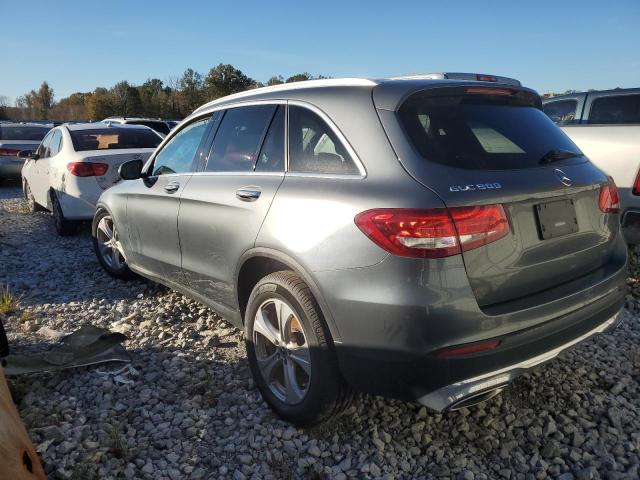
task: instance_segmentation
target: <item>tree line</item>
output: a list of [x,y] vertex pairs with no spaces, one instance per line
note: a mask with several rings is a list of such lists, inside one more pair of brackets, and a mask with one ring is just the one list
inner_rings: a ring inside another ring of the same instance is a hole
[[17,98],[14,106],[9,106],[6,97],[0,97],[0,119],[23,120],[82,121],[98,121],[110,116],[141,117],[182,118],[204,103],[224,96],[254,88],[313,79],[326,78],[322,76],[315,77],[305,72],[286,78],[279,75],[271,77],[266,83],[257,82],[232,65],[222,63],[210,69],[207,75],[203,75],[189,68],[180,76],[171,77],[164,82],[156,78],[150,78],[140,85],[132,85],[126,80],[117,83],[110,88],[99,87],[91,92],[76,92],[56,102],[53,89],[45,80],[38,90],[33,90]]

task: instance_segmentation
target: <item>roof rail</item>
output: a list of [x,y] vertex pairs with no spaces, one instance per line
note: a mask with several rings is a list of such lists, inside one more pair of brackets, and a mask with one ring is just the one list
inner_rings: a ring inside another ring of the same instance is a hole
[[321,87],[346,86],[375,86],[379,83],[373,80],[362,78],[338,78],[334,79],[323,79],[302,81],[257,88],[219,98],[203,105],[197,108],[193,113],[195,113],[202,110],[230,100],[240,99],[262,93],[286,91],[308,88]]
[[438,80],[447,79],[493,82],[515,86],[521,86],[521,82],[513,78],[487,74],[471,73],[449,72],[440,72],[438,73],[429,73],[401,76],[388,78],[388,80],[407,80],[430,79]]

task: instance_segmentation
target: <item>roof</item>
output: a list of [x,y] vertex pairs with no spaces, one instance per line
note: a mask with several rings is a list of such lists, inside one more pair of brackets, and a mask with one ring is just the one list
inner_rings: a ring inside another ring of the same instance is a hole
[[3,121],[1,122],[0,123],[0,127],[39,127],[49,129],[53,128],[51,124],[34,123],[28,122],[9,122]]
[[143,125],[131,124],[110,124],[99,122],[95,122],[91,123],[86,123],[64,124],[65,127],[70,131],[86,130],[99,129],[106,129],[110,128],[117,129],[149,129],[149,127]]
[[132,117],[109,117],[101,121],[103,122],[120,121],[149,121],[160,122],[164,122],[166,121],[159,118]]
[[[400,77],[372,79],[368,78],[339,78],[303,81],[253,89],[223,97],[204,104],[195,110],[193,114],[205,112],[221,106],[241,101],[282,99],[289,98],[294,98],[299,94],[317,93],[321,91],[325,93],[334,89],[364,89],[375,90],[374,97],[378,108],[394,110],[399,102],[412,92],[427,88],[449,86],[481,85],[491,87],[500,85],[512,88],[528,90],[520,87],[518,81],[507,77],[499,77],[486,75],[482,77],[493,77],[498,81],[484,81],[472,80],[471,77],[475,78],[475,74],[451,74],[439,73],[437,74],[422,74]],[[457,76],[456,79],[447,78],[448,75]]]

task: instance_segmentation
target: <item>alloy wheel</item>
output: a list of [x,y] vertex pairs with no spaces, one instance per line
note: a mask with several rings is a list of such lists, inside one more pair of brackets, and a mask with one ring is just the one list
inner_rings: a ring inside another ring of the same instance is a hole
[[100,219],[97,227],[96,236],[99,252],[105,264],[114,270],[120,270],[126,263],[115,227],[111,216],[106,215]]
[[309,388],[311,377],[311,359],[309,346],[302,323],[290,305],[281,299],[271,298],[261,304],[256,313],[253,326],[253,341],[255,348],[257,362],[261,375],[272,393],[281,401],[292,406],[304,400]]

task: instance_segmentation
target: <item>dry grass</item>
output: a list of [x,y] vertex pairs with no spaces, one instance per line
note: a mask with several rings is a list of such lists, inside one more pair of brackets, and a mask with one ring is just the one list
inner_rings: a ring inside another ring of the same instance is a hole
[[9,315],[15,312],[19,307],[21,298],[12,293],[7,285],[6,287],[2,287],[0,294],[0,314],[5,315]]

